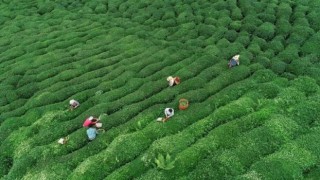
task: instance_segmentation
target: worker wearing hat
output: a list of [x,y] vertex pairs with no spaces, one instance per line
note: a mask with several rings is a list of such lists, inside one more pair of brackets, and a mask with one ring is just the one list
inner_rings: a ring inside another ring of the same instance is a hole
[[89,127],[91,125],[95,125],[97,123],[98,119],[93,117],[94,116],[91,116],[85,120],[83,124],[83,127]]
[[69,101],[70,109],[72,110],[78,107],[80,104],[79,102],[73,99]]
[[239,59],[240,55],[235,55],[235,57],[234,55],[230,61],[229,60],[228,67],[230,68],[236,66],[238,66],[240,64]]
[[169,84],[169,86],[174,86],[179,84],[180,82],[180,78],[179,77],[175,77],[169,76],[167,79],[167,80]]

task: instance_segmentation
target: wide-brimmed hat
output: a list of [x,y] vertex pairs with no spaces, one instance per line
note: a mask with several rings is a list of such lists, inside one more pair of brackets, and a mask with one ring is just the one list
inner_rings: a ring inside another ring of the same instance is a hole
[[172,76],[168,76],[170,77],[167,77],[167,81],[169,81],[174,78]]
[[72,99],[68,102],[71,104],[75,103],[75,101],[76,100]]
[[92,120],[93,120],[93,116],[91,116],[87,119]]
[[237,60],[239,60],[240,55],[235,55],[233,58]]

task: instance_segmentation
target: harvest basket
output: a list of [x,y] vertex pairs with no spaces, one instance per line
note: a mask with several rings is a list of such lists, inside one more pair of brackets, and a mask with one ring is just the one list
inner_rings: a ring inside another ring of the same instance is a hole
[[180,78],[179,77],[175,77],[175,82],[177,85],[180,84]]
[[188,108],[189,107],[189,103],[187,99],[180,99],[179,102],[179,108],[180,110],[184,110]]

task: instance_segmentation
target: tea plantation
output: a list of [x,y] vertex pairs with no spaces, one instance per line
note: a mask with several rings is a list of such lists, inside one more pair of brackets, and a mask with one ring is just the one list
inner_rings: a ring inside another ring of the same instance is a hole
[[[158,180],[235,179],[241,180],[272,179],[319,179],[320,175],[320,13],[320,0],[314,0],[108,0],[0,0],[0,179],[9,180],[16,179],[35,180],[40,179],[109,180],[135,179],[144,180]],[[86,130],[82,125],[85,119],[92,115],[101,118],[105,132],[99,134],[93,142],[88,141]],[[164,117],[163,109],[173,107],[176,114],[165,123],[154,121],[159,117]],[[240,54],[240,65],[229,69],[226,64],[235,54]],[[167,76],[179,76],[182,83],[173,87],[168,87]],[[178,110],[178,100],[185,97],[191,104],[185,111]],[[77,99],[82,104],[73,111],[68,111],[69,99]],[[56,142],[63,137],[69,137],[69,141],[63,145]]]

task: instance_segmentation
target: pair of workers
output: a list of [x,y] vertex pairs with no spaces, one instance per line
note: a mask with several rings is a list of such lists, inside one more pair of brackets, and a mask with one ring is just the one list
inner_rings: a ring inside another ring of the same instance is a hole
[[98,130],[97,129],[102,127],[102,123],[100,123],[98,118],[93,118],[95,117],[91,116],[85,120],[83,124],[83,127],[85,127],[88,129],[86,130],[89,141],[91,141],[95,139],[98,133]]
[[[172,108],[165,108],[164,112],[165,116],[164,118],[161,117],[156,120],[159,122],[165,122],[171,117],[174,115],[174,109]],[[168,83],[170,87],[180,84],[180,79],[179,77],[175,77],[169,76],[167,79]]]
[[[80,103],[77,101],[73,99],[72,98],[69,102],[69,107],[71,111],[77,108],[78,106],[79,108]],[[64,138],[60,138],[58,141],[59,144],[65,144],[67,143],[69,138],[67,137],[62,137]]]

